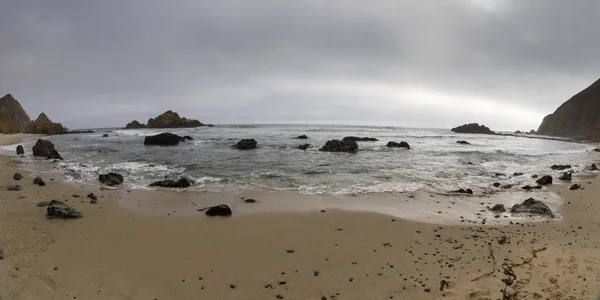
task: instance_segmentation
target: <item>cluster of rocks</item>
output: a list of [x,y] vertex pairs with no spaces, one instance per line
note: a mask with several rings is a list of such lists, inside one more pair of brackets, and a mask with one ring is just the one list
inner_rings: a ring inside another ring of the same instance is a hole
[[128,129],[153,128],[191,128],[205,126],[213,127],[214,125],[210,124],[206,125],[198,120],[192,119],[188,119],[184,117],[180,117],[178,113],[169,110],[164,113],[160,115],[155,118],[150,118],[147,123],[148,124],[143,124],[135,120],[127,124],[125,128]]
[[329,140],[320,150],[319,148],[320,151],[331,152],[357,152],[358,150],[358,145],[356,141],[352,140]]
[[[523,213],[540,215],[547,216],[554,218],[554,215],[550,208],[544,203],[542,201],[536,200],[532,198],[529,198],[522,203],[513,205],[509,212],[514,213]],[[498,213],[506,212],[506,209],[503,204],[496,204],[489,210],[493,212]]]

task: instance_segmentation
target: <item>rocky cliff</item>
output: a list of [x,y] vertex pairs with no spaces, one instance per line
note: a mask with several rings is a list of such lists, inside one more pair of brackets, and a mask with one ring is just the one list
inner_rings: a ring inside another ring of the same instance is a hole
[[25,128],[23,132],[25,133],[38,134],[53,134],[51,135],[59,134],[63,134],[68,132],[60,123],[54,123],[44,114],[46,113],[41,113],[35,121],[31,121]]
[[600,79],[591,85],[571,98],[560,106],[554,113],[545,117],[537,132],[538,134],[596,140],[600,140]]
[[7,134],[22,132],[25,127],[29,124],[30,118],[17,100],[12,96],[12,95],[8,94],[1,98],[0,99],[0,133]]

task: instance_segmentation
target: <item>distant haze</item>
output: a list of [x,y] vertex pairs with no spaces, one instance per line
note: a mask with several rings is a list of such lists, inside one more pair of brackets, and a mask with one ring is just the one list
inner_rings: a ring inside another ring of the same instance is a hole
[[353,124],[448,128],[468,122],[484,123],[495,130],[527,130],[537,128],[545,115],[551,113],[564,101],[600,77],[600,2],[593,0],[568,1],[560,0],[369,0],[326,1],[236,0],[211,1],[173,0],[113,0],[91,1],[59,0],[6,0],[0,12],[0,96],[11,92],[33,119],[43,110],[51,119],[71,128],[123,126],[134,118],[142,122],[169,109],[206,123],[296,123]]

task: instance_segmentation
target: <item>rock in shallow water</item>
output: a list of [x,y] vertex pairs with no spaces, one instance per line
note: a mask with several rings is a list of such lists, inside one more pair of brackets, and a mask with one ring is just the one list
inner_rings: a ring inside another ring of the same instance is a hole
[[569,172],[564,172],[564,174],[563,172],[559,178],[559,180],[566,181],[571,181],[572,179],[572,174]]
[[39,157],[43,157],[47,159],[58,159],[62,160],[63,159],[60,155],[57,150],[55,150],[54,144],[49,141],[41,139],[38,139],[36,143],[32,149],[33,151],[33,155]]
[[361,141],[378,141],[378,139],[374,138],[366,137],[362,137],[348,136],[343,138],[343,141],[356,141],[354,142]]
[[77,219],[82,217],[80,213],[75,209],[69,206],[63,202],[58,200],[51,200],[47,208],[47,218],[50,219],[58,218],[63,219]]
[[228,205],[219,205],[208,208],[204,213],[208,216],[231,216],[232,212]]
[[470,145],[471,145],[470,143],[464,140],[460,140],[456,142],[457,144]]
[[123,176],[119,174],[110,172],[112,173],[98,175],[100,176],[99,177],[99,181],[104,184],[109,186],[113,186],[123,184],[124,180]]
[[17,181],[22,179],[24,177],[19,173],[15,173],[13,177],[14,180],[18,180]]
[[550,167],[552,168],[550,169],[555,170],[564,170],[572,168],[572,166],[570,165],[556,165],[556,164]]
[[544,176],[543,176],[536,181],[539,185],[548,185],[553,183],[553,179],[552,176],[546,175]]
[[389,147],[400,148],[410,149],[410,145],[407,142],[403,141],[402,141],[399,143],[392,141],[391,141],[385,146]]
[[24,155],[25,153],[24,154],[24,149],[22,145],[18,145],[16,148],[16,151],[17,155]]
[[161,133],[161,134],[150,136],[145,137],[144,141],[144,145],[149,145],[170,146],[175,146],[177,145],[184,140],[182,137],[171,133]]
[[308,136],[306,135],[301,135],[296,138],[298,139],[308,139]]
[[298,149],[303,150],[307,150],[310,146],[310,144],[306,144],[298,146]]
[[356,141],[348,140],[331,140],[326,143],[320,150],[320,151],[331,152],[357,152],[358,150],[358,145]]
[[150,184],[149,186],[154,187],[175,188],[186,188],[192,185],[191,184],[186,178],[182,178],[177,181],[172,180],[168,180],[158,181]]
[[549,207],[544,203],[540,201],[536,200],[532,198],[526,200],[521,204],[517,204],[512,207],[511,210],[512,213],[524,213],[544,215],[551,216],[549,217],[554,218],[554,215]]
[[254,149],[258,147],[257,141],[254,139],[244,139],[240,141],[235,145],[233,147],[238,149],[241,150],[249,150]]

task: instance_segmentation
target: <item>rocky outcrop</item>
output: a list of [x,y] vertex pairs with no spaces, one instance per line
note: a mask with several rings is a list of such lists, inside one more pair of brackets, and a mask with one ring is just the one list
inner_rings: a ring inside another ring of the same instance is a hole
[[333,140],[326,142],[326,143],[320,150],[320,151],[331,152],[357,152],[358,150],[358,145],[356,141],[350,140]]
[[66,128],[65,128],[59,123],[54,123],[47,117],[45,113],[41,113],[35,121],[31,121],[24,129],[24,133],[37,134],[48,134],[50,135],[63,134],[68,132]]
[[23,108],[17,100],[12,96],[12,95],[8,94],[1,98],[0,99],[0,133],[5,134],[10,134],[22,132],[31,120]]
[[69,206],[63,202],[58,200],[53,200],[49,202],[47,209],[47,218],[50,219],[58,218],[63,219],[77,219],[82,217],[80,213],[75,209]]
[[215,206],[208,208],[204,213],[208,216],[231,216],[232,212],[229,206],[225,205],[217,205],[219,206]]
[[33,155],[39,157],[43,157],[47,159],[61,159],[62,161],[62,158],[57,150],[55,150],[54,144],[48,140],[38,139],[36,143],[32,149]]
[[182,178],[176,181],[172,180],[168,180],[158,181],[150,184],[149,186],[152,187],[174,188],[186,188],[191,186],[191,184],[186,178]]
[[147,123],[146,128],[184,128],[197,127],[204,126],[204,124],[197,120],[183,118],[179,116],[176,112],[170,110],[160,115],[155,118],[150,118]]
[[310,146],[310,144],[306,144],[298,146],[298,149],[303,150],[307,150]]
[[478,123],[469,123],[471,124],[467,124],[453,128],[452,127],[451,132],[460,133],[482,134],[487,134],[494,135],[495,133],[489,128],[483,125],[479,125]]
[[145,137],[144,144],[145,145],[150,145],[171,146],[175,146],[179,144],[179,143],[188,139],[188,137],[183,137],[170,133],[161,133],[161,134],[150,136]]
[[16,147],[16,151],[17,155],[22,155],[26,154],[24,152],[24,147],[21,145],[19,145]]
[[459,144],[466,145],[471,145],[470,143],[464,140],[460,140],[455,143]]
[[128,129],[135,129],[146,128],[146,125],[138,122],[139,121],[135,120],[127,124],[125,128]]
[[540,201],[536,200],[532,198],[526,200],[521,204],[515,204],[511,209],[511,213],[527,213],[532,214],[545,215],[554,218],[554,215],[549,207],[544,203]]
[[556,164],[550,167],[553,170],[563,170],[570,169],[573,167],[570,165],[556,165]]
[[390,147],[397,148],[401,148],[410,149],[410,145],[407,142],[403,141],[402,141],[399,143],[391,141],[385,146]]
[[240,141],[236,144],[237,145],[232,146],[240,150],[249,150],[257,148],[258,145],[256,140],[252,139],[244,139]]
[[99,177],[99,181],[103,184],[104,184],[108,186],[114,186],[123,184],[124,180],[123,176],[119,174],[110,172],[112,173],[104,174],[100,174]]
[[362,137],[348,136],[343,138],[343,141],[353,141],[357,142],[362,141],[378,141],[378,139],[374,138],[366,137]]
[[587,88],[572,97],[564,103],[553,113],[544,118],[537,132],[538,134],[565,137],[579,138],[597,141],[600,141],[600,118],[597,117],[600,113],[600,78]]

